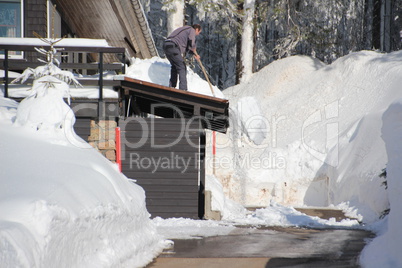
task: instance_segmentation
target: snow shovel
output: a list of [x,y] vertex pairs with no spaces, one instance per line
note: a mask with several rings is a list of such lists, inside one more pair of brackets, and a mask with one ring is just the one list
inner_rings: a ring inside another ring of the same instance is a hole
[[[200,59],[197,59],[198,62],[204,74],[204,76],[205,76],[210,88],[212,94],[215,98],[215,94],[212,87],[211,83],[204,67]],[[197,56],[199,55],[197,54],[196,54]]]

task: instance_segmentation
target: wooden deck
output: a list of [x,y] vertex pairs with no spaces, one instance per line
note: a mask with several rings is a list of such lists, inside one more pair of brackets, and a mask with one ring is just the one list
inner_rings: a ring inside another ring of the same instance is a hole
[[[67,69],[94,70],[96,73],[101,74],[107,70],[111,70],[125,73],[125,49],[120,47],[100,47],[64,45],[55,45],[54,47],[60,50],[62,55],[60,68]],[[42,46],[35,45],[13,44],[1,43],[0,48],[4,53],[4,58],[0,60],[0,64],[3,66],[4,74],[2,81],[4,84],[4,96],[8,98],[8,88],[11,80],[8,76],[8,71],[22,71],[29,67],[34,68],[44,64],[37,59],[44,56],[36,52],[35,48],[40,47],[49,50],[50,46],[44,43]],[[103,77],[103,75],[99,75],[98,80],[90,79],[85,79],[82,81],[84,85],[94,85],[99,87],[99,101],[103,101],[103,87],[105,84]],[[25,58],[17,59],[10,59],[8,56],[10,51],[18,51],[29,52],[36,54],[35,61],[29,61]],[[119,58],[122,62],[105,63],[104,57],[107,53],[114,56],[113,58]],[[92,59],[93,62],[88,61],[88,53],[97,55],[96,59]],[[75,62],[70,58],[81,58],[80,62]],[[107,82],[110,85],[117,85],[113,80],[113,83]],[[21,38],[22,43],[25,38]],[[79,41],[76,38],[75,41]]]

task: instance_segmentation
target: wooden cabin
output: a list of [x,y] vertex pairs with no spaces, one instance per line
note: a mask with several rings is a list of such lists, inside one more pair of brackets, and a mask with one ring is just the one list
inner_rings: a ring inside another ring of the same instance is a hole
[[0,37],[35,37],[34,31],[43,37],[54,37],[59,38],[64,36],[70,38],[76,38],[105,39],[110,46],[125,48],[128,57],[145,58],[149,58],[158,55],[148,25],[146,18],[139,0],[84,0],[86,1],[75,0],[0,0],[0,21]]
[[[41,44],[39,39],[35,41],[32,37],[39,35],[43,37],[70,36],[54,46],[62,51],[60,68],[69,70],[83,75],[77,80],[87,89],[95,90],[92,97],[79,97],[79,89],[75,89],[78,95],[72,99],[71,105],[76,117],[75,131],[113,162],[120,156],[122,160],[122,171],[128,178],[136,181],[146,192],[146,201],[148,210],[152,216],[171,217],[204,218],[205,214],[204,188],[205,182],[205,130],[209,129],[225,133],[228,127],[228,115],[229,104],[227,100],[184,91],[130,78],[125,76],[125,67],[131,57],[148,58],[158,55],[139,0],[88,0],[84,1],[72,0],[16,0],[0,1],[0,10],[8,19],[0,24],[0,64],[5,71],[1,86],[5,96],[19,101],[23,98],[17,94],[16,85],[10,85],[9,71],[20,72],[27,67],[33,68],[41,64],[37,59],[40,55],[34,49]],[[92,39],[89,43],[80,42],[81,38]],[[121,155],[116,155],[117,147],[121,148]],[[55,4],[57,12],[52,10]],[[90,75],[97,75],[95,79]]]

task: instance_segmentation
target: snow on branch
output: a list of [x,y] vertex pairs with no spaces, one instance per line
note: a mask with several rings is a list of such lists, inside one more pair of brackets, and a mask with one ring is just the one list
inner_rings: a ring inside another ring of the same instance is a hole
[[296,35],[290,34],[287,36],[279,39],[274,49],[273,50],[276,56],[279,58],[287,57],[292,55],[292,53],[299,42],[300,40],[300,35]]
[[60,61],[56,57],[57,53],[62,49],[53,48],[55,47],[53,46],[64,38],[56,39],[47,39],[42,37],[38,34],[34,32],[35,36],[50,46],[49,50],[45,50],[44,48],[35,48],[36,51],[41,54],[46,56],[46,61],[39,59],[37,59],[41,62],[45,63],[45,65],[36,67],[35,69],[29,67],[20,75],[11,82],[13,84],[20,82],[23,83],[31,77],[35,80],[45,76],[51,76],[56,78],[68,84],[73,83],[76,87],[82,85],[75,78],[73,74],[69,71],[64,71],[59,68]]
[[300,27],[294,22],[291,15],[290,8],[288,8],[287,12],[288,24],[290,27],[290,31],[288,35],[282,38],[278,39],[277,43],[274,49],[273,50],[276,56],[279,58],[290,56],[295,49],[298,43],[302,40],[302,36]]

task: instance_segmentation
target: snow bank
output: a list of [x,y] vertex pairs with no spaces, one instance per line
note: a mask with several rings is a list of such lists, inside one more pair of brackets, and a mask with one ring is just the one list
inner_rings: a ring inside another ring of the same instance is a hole
[[221,213],[222,220],[227,221],[232,221],[243,220],[247,214],[247,210],[241,205],[226,197],[224,193],[223,187],[219,180],[215,176],[211,175],[206,175],[206,179],[205,188],[206,191],[210,191],[212,193],[211,198],[211,209],[214,211],[220,211]]
[[172,239],[195,239],[203,237],[207,237],[221,235],[226,235],[236,229],[232,224],[223,222],[208,220],[195,220],[183,218],[173,218],[163,219],[159,217],[155,217],[153,221],[157,227],[158,233],[167,238]]
[[390,204],[390,211],[387,223],[381,231],[386,231],[365,247],[361,257],[361,262],[364,267],[402,267],[402,257],[400,253],[400,249],[402,244],[402,230],[400,224],[402,217],[402,208],[400,200],[402,195],[402,168],[400,164],[402,160],[402,146],[400,142],[402,138],[402,99],[392,104],[383,115],[382,136],[384,140],[387,154],[389,159],[387,165],[387,174],[388,196]]
[[38,73],[28,96],[19,105],[11,100],[0,97],[0,162],[2,166],[0,173],[0,250],[0,264],[7,267],[141,267],[147,264],[162,251],[165,243],[157,233],[155,227],[145,206],[145,193],[141,187],[131,182],[120,172],[118,168],[76,135],[73,129],[75,118],[71,108],[63,101],[63,95],[68,94],[69,86],[64,81],[66,73],[59,71],[55,73]]
[[[326,65],[315,59],[303,56],[295,56],[273,62],[254,75],[248,82],[229,88],[224,91],[231,104],[230,117],[231,122],[228,134],[217,134],[216,176],[222,182],[226,196],[246,206],[267,206],[272,201],[291,206],[327,206],[331,205],[348,206],[356,209],[355,213],[362,215],[363,221],[370,222],[376,220],[388,204],[387,195],[379,175],[387,162],[385,147],[380,135],[382,111],[396,98],[402,97],[402,92],[397,85],[402,84],[401,71],[402,52],[384,54],[368,51],[352,53],[339,59],[331,65]],[[212,163],[211,153],[207,153],[207,163]],[[212,164],[207,164],[208,174],[212,172]]]
[[0,173],[0,213],[0,262],[6,267],[87,267],[91,266],[104,267],[139,267],[151,261],[161,250],[161,242],[145,208],[145,197],[143,189],[130,182],[115,169],[117,168],[95,150],[86,146],[76,147],[65,140],[49,139],[51,137],[30,129],[3,124],[0,127],[0,144],[1,150],[0,159],[2,166]]
[[361,228],[360,223],[354,219],[345,219],[339,222],[337,222],[334,218],[327,220],[304,214],[291,207],[286,207],[273,201],[266,207],[252,211],[246,209],[238,203],[226,197],[222,186],[218,179],[211,175],[207,175],[205,189],[212,192],[211,208],[215,211],[220,211],[222,214],[222,224],[227,223],[250,226],[276,226],[320,228],[332,228],[336,227],[351,228]]
[[0,97],[0,122],[12,122],[15,120],[17,108],[18,108],[18,103],[10,99]]

